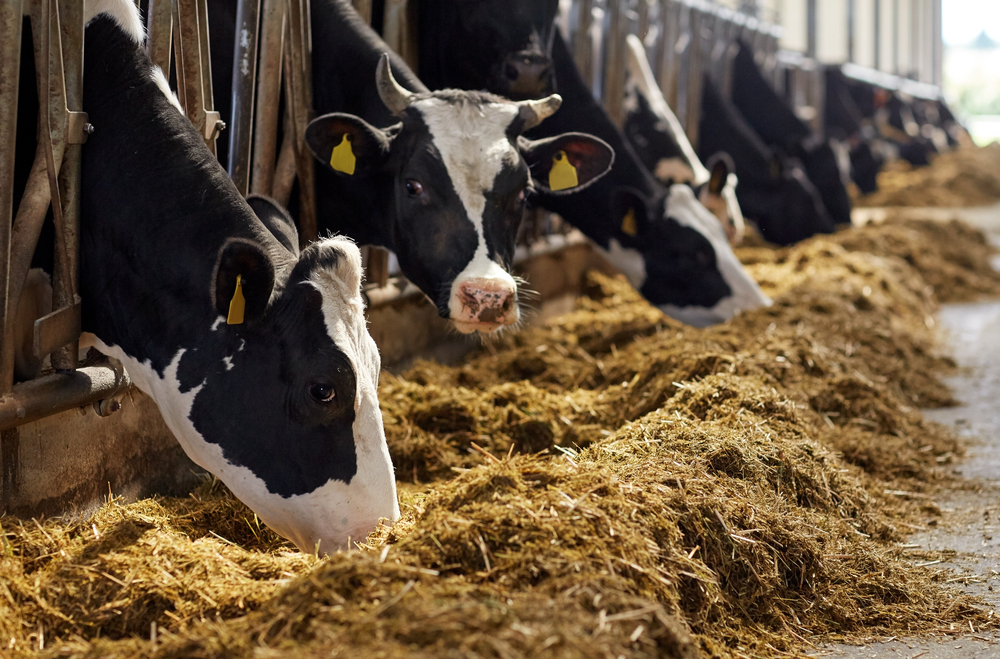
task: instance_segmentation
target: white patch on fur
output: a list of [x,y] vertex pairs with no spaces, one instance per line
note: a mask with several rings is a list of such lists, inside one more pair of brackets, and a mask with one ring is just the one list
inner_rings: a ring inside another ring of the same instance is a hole
[[694,173],[694,184],[700,185],[708,181],[711,175],[698,158],[681,125],[666,101],[656,83],[641,40],[633,34],[627,37],[628,52],[627,65],[631,83],[635,85],[647,99],[653,112],[670,127],[670,130],[685,156]]
[[[449,308],[452,317],[457,316],[462,308],[458,292],[462,283],[475,278],[499,280],[508,286],[512,296],[516,291],[516,285],[512,277],[497,263],[489,258],[483,226],[487,192],[505,165],[514,165],[521,156],[506,135],[507,129],[518,114],[518,106],[512,103],[492,103],[482,106],[470,105],[456,105],[433,97],[412,104],[419,110],[443,161],[452,183],[476,232],[478,244],[473,257],[451,284]],[[518,321],[519,311],[514,304],[512,310],[507,314],[506,325]]]
[[611,238],[607,249],[594,242],[593,244],[609,262],[625,276],[633,287],[639,290],[646,281],[647,275],[644,258],[640,252],[632,248],[623,247],[617,239]]
[[189,457],[196,463],[217,476],[272,529],[291,540],[304,552],[313,552],[318,542],[322,552],[348,548],[348,541],[363,541],[381,516],[395,522],[399,515],[393,470],[385,438],[376,392],[380,363],[378,351],[367,330],[359,287],[348,292],[338,275],[341,269],[356,269],[354,281],[360,281],[360,255],[355,245],[346,238],[333,239],[348,257],[346,266],[338,267],[338,272],[323,273],[312,283],[323,295],[323,313],[329,335],[351,360],[356,373],[355,423],[353,428],[357,460],[357,472],[349,483],[331,480],[310,493],[286,498],[269,492],[264,482],[245,467],[234,465],[225,459],[220,446],[206,441],[193,425],[189,414],[202,384],[182,394],[176,374],[184,349],[175,355],[161,378],[148,361],[143,363],[129,356],[117,346],[109,346],[92,334],[84,334],[82,341],[121,361],[137,387],[154,399],[167,425]]
[[164,94],[168,101],[183,115],[185,114],[175,93],[170,89],[168,81],[159,66],[153,65],[151,72],[152,77],[154,82],[157,86]]
[[130,36],[136,44],[142,45],[145,39],[145,30],[136,4],[130,0],[85,0],[84,17],[84,25],[88,23],[99,15],[105,14],[112,18],[124,32]]
[[725,321],[741,312],[764,306],[770,306],[771,302],[735,256],[722,226],[712,214],[697,201],[692,190],[687,185],[673,185],[666,206],[669,215],[680,223],[701,233],[710,243],[715,253],[717,267],[731,290],[731,295],[724,298],[710,308],[698,307],[678,307],[674,305],[659,306],[663,312],[680,321],[699,327]]

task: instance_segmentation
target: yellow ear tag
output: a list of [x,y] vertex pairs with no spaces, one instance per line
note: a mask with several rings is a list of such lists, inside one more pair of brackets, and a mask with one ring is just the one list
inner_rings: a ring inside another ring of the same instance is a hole
[[227,320],[227,324],[242,324],[244,320],[245,300],[242,292],[241,275],[237,275],[237,281],[235,291],[231,301]]
[[630,236],[636,236],[638,232],[637,224],[635,216],[635,212],[633,208],[629,208],[622,221],[621,228],[622,232]]
[[553,158],[553,165],[550,171],[549,178],[549,188],[553,191],[558,191],[571,188],[578,186],[578,181],[577,170],[570,162],[564,151],[558,151]]
[[356,158],[353,152],[350,142],[350,135],[345,133],[340,144],[333,149],[330,160],[331,167],[336,171],[342,172],[352,176],[355,172]]

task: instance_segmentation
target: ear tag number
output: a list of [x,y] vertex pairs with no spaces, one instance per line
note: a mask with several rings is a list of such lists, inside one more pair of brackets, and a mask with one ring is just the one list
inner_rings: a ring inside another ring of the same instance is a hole
[[356,158],[354,154],[350,143],[351,141],[350,135],[345,133],[340,144],[333,149],[330,160],[331,167],[336,171],[342,172],[352,176],[355,172]]
[[560,150],[553,156],[553,164],[549,176],[549,188],[553,191],[558,191],[571,188],[578,186],[578,181],[577,170],[570,162],[565,152]]
[[623,218],[621,228],[622,232],[630,236],[636,236],[638,232],[637,224],[635,216],[635,212],[633,208],[629,208],[629,209]]
[[244,320],[245,301],[242,290],[241,279],[242,275],[237,275],[237,281],[235,291],[229,307],[229,312],[227,320],[227,324],[231,325],[236,324],[242,324]]

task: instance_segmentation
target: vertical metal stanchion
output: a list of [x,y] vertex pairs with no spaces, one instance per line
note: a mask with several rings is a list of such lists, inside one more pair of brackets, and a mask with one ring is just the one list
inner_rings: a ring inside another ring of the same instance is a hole
[[594,77],[593,64],[593,44],[591,40],[591,29],[593,22],[593,0],[579,0],[578,5],[578,27],[572,46],[574,58],[582,78],[590,85]]
[[283,50],[283,38],[285,27],[285,0],[263,0],[257,94],[253,139],[250,191],[258,194],[273,195],[274,175],[276,163],[277,141],[277,129]]
[[662,16],[661,31],[663,42],[660,46],[657,62],[658,68],[656,75],[657,82],[671,108],[677,110],[677,65],[681,35],[681,5],[674,0],[661,0],[661,12]]
[[174,55],[176,63],[178,98],[188,118],[203,137],[211,151],[215,154],[215,141],[219,131],[225,127],[214,107],[212,88],[207,18],[207,0],[174,0]]
[[11,232],[13,217],[13,185],[16,136],[21,43],[22,39],[22,0],[0,0],[0,144],[10,145],[0,151],[0,397],[9,392],[13,382],[13,342],[6,333],[8,315],[13,316],[15,305],[8,294],[11,248]]
[[308,0],[288,0],[285,71],[287,108],[291,118],[291,126],[294,138],[293,145],[300,198],[299,226],[300,240],[304,245],[316,239],[318,234],[316,215],[313,159],[304,142],[304,134],[312,113],[311,64],[311,30]]
[[201,69],[202,99],[205,115],[205,129],[204,136],[212,153],[216,154],[216,141],[220,132],[226,127],[220,115],[214,108],[214,95],[212,74],[207,0],[197,0],[199,49],[199,54]]
[[173,23],[173,15],[172,0],[149,0],[147,12],[147,40],[146,47],[148,56],[163,72],[165,76],[169,76],[171,60],[171,50]]
[[623,103],[624,99],[625,55],[625,38],[628,31],[628,0],[609,0],[607,7],[609,14],[609,28],[605,40],[606,64],[603,88],[604,94],[604,106],[609,116],[616,125],[621,127],[624,121],[624,110]]
[[67,118],[66,144],[58,180],[59,196],[53,194],[53,204],[57,199],[61,205],[60,212],[55,213],[55,264],[53,276],[53,312],[35,323],[34,340],[35,357],[40,359],[53,350],[51,360],[53,367],[68,370],[75,369],[78,363],[78,343],[80,332],[80,302],[77,292],[78,266],[78,241],[80,210],[81,149],[88,131],[84,129],[87,117],[82,111],[84,26],[82,4],[75,0],[59,0],[57,5],[61,40],[59,61],[52,60],[54,65],[63,68],[65,93],[64,104],[59,109]]
[[373,0],[352,0],[352,3],[355,9],[367,25],[371,25],[372,22]]
[[383,38],[396,53],[415,71],[418,67],[418,59],[419,55],[413,10],[414,5],[407,0],[385,0],[383,27]]
[[232,98],[232,116],[229,128],[229,155],[228,172],[240,194],[247,196],[249,189],[251,154],[251,143],[253,131],[254,100],[257,66],[257,48],[260,0],[238,0],[236,23],[236,31],[233,48]]
[[688,61],[688,72],[685,99],[685,131],[693,148],[697,151],[698,139],[698,125],[700,117],[700,109],[703,71],[702,60],[702,47],[701,30],[703,12],[692,8],[690,12],[689,27],[692,36],[690,46],[690,55]]

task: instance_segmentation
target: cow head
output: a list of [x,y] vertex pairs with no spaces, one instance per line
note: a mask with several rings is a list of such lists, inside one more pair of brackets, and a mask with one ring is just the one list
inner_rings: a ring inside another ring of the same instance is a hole
[[746,177],[741,176],[742,183],[737,190],[740,205],[747,217],[755,221],[764,238],[777,244],[784,245],[795,243],[818,233],[833,233],[834,223],[822,202],[820,195],[807,176],[800,162],[774,153],[769,162],[769,171],[762,176],[754,171],[753,185],[747,184]]
[[803,164],[806,174],[817,190],[834,224],[851,224],[851,203],[834,149],[828,140],[807,140],[797,144],[795,154]]
[[612,212],[622,219],[621,229],[610,240],[606,255],[626,276],[645,298],[668,315],[688,324],[701,327],[725,321],[740,312],[768,305],[772,302],[747,273],[734,254],[722,226],[715,217],[698,202],[689,186],[675,183],[660,199],[650,199],[630,188],[619,188],[612,195]]
[[745,231],[745,222],[736,195],[738,180],[733,162],[725,152],[713,155],[708,161],[709,178],[707,182],[695,188],[700,202],[716,217],[723,226],[730,245],[737,245],[742,241]]
[[883,164],[883,157],[873,149],[870,141],[865,139],[858,139],[849,152],[851,176],[861,192],[867,195],[878,190],[877,175]]
[[[516,100],[541,98],[554,92],[554,79],[551,50],[558,0],[458,0],[443,4],[433,20],[445,23],[436,27],[445,29],[450,38],[447,48],[438,55],[445,61],[438,62],[455,86],[464,89],[482,89]],[[462,57],[454,57],[452,53],[462,53]]]
[[[487,93],[450,90],[420,94],[409,93],[392,78],[388,57],[383,55],[376,76],[381,99],[402,122],[382,131],[351,115],[329,114],[315,119],[305,133],[311,151],[320,162],[343,175],[369,176],[390,186],[392,195],[390,236],[404,274],[435,302],[441,316],[450,319],[460,332],[491,331],[518,322],[519,313],[516,284],[510,274],[516,239],[527,201],[537,191],[550,192],[550,175],[571,168],[574,172],[571,182],[559,177],[553,187],[567,194],[585,187],[609,170],[614,154],[604,142],[591,136],[573,133],[531,142],[520,133],[537,125],[557,109],[562,100],[555,95],[536,101],[512,102]],[[337,160],[337,149],[349,149],[356,173],[350,175]]]

